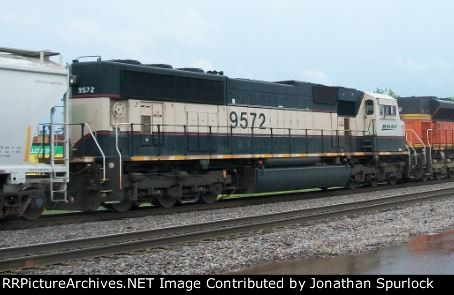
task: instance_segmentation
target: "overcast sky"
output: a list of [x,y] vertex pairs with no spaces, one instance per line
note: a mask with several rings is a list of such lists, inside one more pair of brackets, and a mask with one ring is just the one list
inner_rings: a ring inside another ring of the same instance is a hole
[[367,91],[377,88],[390,88],[401,95],[421,95],[454,96],[454,2],[446,0],[423,1],[419,0],[276,0],[238,1],[190,0],[144,1],[135,0],[121,1],[60,1],[42,0],[38,1],[3,1],[0,13],[0,47],[11,47],[27,49],[49,49],[61,52],[67,61],[82,55],[101,55],[103,59],[120,58],[136,59],[144,63],[166,63],[178,67],[201,67],[207,70],[223,70],[227,76],[275,81],[287,79],[292,79],[351,87]]

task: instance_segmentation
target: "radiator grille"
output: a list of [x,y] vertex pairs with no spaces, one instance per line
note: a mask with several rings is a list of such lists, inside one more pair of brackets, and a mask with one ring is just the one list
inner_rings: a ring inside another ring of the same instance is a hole
[[323,86],[319,85],[321,86],[314,86],[313,89],[313,101],[314,103],[323,104],[328,104],[333,105],[337,103],[338,95],[338,89],[337,87],[333,87]]
[[123,75],[122,92],[122,96],[133,98],[145,99],[170,100],[174,100],[178,98],[177,77],[168,75],[162,75],[129,71],[124,71]]
[[182,102],[188,102],[210,104],[225,104],[225,96],[224,81],[220,81],[186,77],[182,77],[160,74],[138,72],[125,70],[122,77],[122,96],[128,98],[133,98],[147,100],[164,100]]

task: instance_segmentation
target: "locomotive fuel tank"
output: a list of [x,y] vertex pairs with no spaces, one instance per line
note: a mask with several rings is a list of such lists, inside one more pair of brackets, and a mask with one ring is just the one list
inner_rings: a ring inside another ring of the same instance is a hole
[[242,185],[244,192],[250,193],[259,192],[271,192],[302,189],[315,188],[344,187],[347,184],[351,176],[351,167],[347,165],[315,165],[313,166],[287,167],[271,168],[245,168],[244,173],[244,180],[247,180]]
[[320,163],[321,161],[320,157],[312,157],[308,158],[274,158],[266,159],[263,161],[263,165],[268,168],[277,167],[285,167],[304,166],[315,165],[316,163]]

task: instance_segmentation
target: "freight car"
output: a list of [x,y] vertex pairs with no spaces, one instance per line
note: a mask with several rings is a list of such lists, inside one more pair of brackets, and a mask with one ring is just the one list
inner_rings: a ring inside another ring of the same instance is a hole
[[[46,201],[52,201],[54,190],[61,192],[65,195],[66,185],[69,180],[69,143],[66,132],[62,132],[62,143],[65,148],[66,154],[60,163],[55,160],[53,150],[54,145],[51,144],[52,155],[46,163],[32,163],[30,155],[32,140],[32,134],[36,129],[40,121],[44,119],[51,108],[54,115],[57,109],[52,107],[63,99],[64,118],[68,118],[69,108],[65,108],[68,97],[64,95],[68,89],[68,70],[60,63],[51,61],[51,58],[60,54],[49,51],[35,51],[6,48],[0,48],[0,83],[2,107],[0,109],[0,118],[2,126],[0,130],[0,218],[11,216],[21,216],[30,219],[40,216],[46,205]],[[51,124],[50,133],[53,142],[57,124]]]

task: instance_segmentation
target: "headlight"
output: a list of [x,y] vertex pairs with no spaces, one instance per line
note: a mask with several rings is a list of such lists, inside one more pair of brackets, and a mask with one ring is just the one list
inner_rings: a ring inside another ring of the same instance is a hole
[[75,75],[71,75],[69,78],[69,85],[71,86],[75,86],[77,83],[77,77]]

